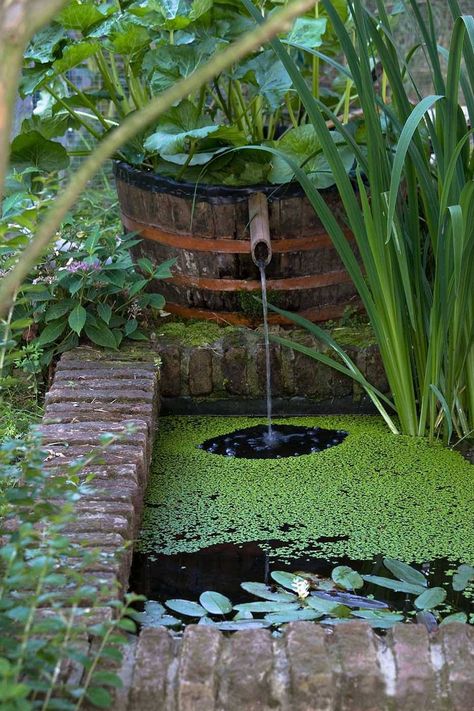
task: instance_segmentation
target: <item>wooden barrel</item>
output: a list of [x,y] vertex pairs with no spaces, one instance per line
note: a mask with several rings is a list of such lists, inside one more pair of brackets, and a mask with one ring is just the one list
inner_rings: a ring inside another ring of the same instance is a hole
[[[262,192],[267,196],[273,257],[267,268],[267,285],[270,301],[282,308],[299,313],[314,321],[324,321],[342,316],[347,307],[361,309],[356,291],[317,215],[298,184],[292,183],[281,186],[253,186],[249,188],[233,188],[182,183],[134,168],[124,163],[115,163],[115,173],[122,220],[125,230],[138,232],[144,239],[134,249],[134,257],[146,256],[156,264],[177,256],[173,279],[156,282],[156,290],[166,297],[166,310],[185,318],[210,319],[236,324],[251,325],[261,320],[259,308],[250,296],[260,291],[259,271],[252,260],[250,250],[248,199],[253,192]],[[333,214],[344,225],[343,210],[337,191],[329,188],[322,193]],[[348,239],[353,240],[349,230],[344,228]],[[278,316],[271,319],[278,323]]]

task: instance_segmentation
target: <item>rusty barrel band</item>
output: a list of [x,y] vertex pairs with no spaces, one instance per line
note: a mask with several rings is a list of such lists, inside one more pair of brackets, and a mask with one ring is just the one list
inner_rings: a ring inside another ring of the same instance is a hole
[[[210,311],[182,305],[171,302],[166,302],[165,310],[170,313],[181,318],[205,320],[215,321],[222,324],[228,324],[238,326],[254,326],[262,320],[260,319],[248,316],[241,312]],[[309,309],[295,312],[300,316],[314,322],[337,319],[342,317],[348,305],[346,304],[334,306],[313,307]],[[283,324],[291,324],[290,320],[275,314],[269,314],[269,323],[278,325]],[[358,312],[364,310],[360,301],[355,301],[350,305]]]
[[[195,288],[200,290],[217,291],[259,291],[261,287],[261,282],[257,280],[252,280],[220,278],[207,278],[180,274],[166,280],[166,282],[174,285]],[[346,271],[337,271],[313,275],[293,277],[281,279],[267,279],[267,288],[271,291],[291,291],[318,288],[337,284],[348,283],[352,280]]]
[[[250,254],[250,239],[239,240],[229,236],[229,238],[197,237],[190,235],[167,232],[156,226],[141,222],[121,211],[121,220],[127,230],[133,231],[150,240],[158,242],[164,245],[190,251],[196,251],[226,254]],[[282,239],[272,239],[272,252],[277,253],[288,253],[302,251],[309,251],[332,246],[332,241],[326,233],[307,237]],[[353,236],[351,231],[347,228],[342,228],[347,239],[352,240]]]

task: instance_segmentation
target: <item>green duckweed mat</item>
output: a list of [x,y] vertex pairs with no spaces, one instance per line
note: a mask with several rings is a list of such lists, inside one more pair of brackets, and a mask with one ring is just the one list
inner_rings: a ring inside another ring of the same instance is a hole
[[257,542],[273,542],[269,555],[290,561],[304,554],[320,558],[348,556],[354,559],[368,559],[379,553],[410,562],[421,562],[441,557],[470,563],[474,562],[474,468],[457,453],[422,439],[391,435],[380,418],[363,416],[332,416],[276,419],[277,424],[288,423],[348,430],[349,435],[342,444],[319,453],[276,460],[252,460],[231,458],[210,454],[197,448],[204,440],[242,428],[265,422],[264,418],[166,417],[160,420],[139,548],[141,552],[170,554],[195,551],[213,544]]

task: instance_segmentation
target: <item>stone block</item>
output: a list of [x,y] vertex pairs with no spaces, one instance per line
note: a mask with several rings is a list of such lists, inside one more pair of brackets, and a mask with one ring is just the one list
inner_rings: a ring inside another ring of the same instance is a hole
[[193,625],[186,628],[181,646],[177,685],[178,707],[181,711],[214,711],[215,705],[217,682],[217,664],[223,640],[222,634],[218,631],[209,627]]
[[160,355],[162,360],[160,384],[161,394],[165,397],[176,397],[180,395],[182,390],[181,375],[181,352],[179,347],[171,345],[164,345],[160,350]]
[[422,624],[414,625],[403,624],[395,626],[387,638],[391,643],[396,665],[396,680],[395,709],[402,711],[433,711],[442,707],[438,706],[435,684],[435,673],[432,667],[428,632]]
[[326,642],[326,632],[322,627],[310,622],[290,623],[286,628],[284,637],[286,644],[290,678],[290,687],[289,692],[293,711],[334,711],[334,683],[333,666],[329,657],[329,652]]
[[448,693],[452,711],[467,711],[474,708],[474,631],[470,625],[459,623],[452,623],[440,628],[439,632],[445,661],[448,685]]
[[130,694],[129,711],[151,711],[155,709],[161,711],[171,711],[176,708],[172,700],[168,706],[167,702],[169,698],[167,688],[169,683],[168,678],[169,670],[175,659],[171,636],[165,628],[143,628],[140,634],[136,651],[135,663]]
[[222,371],[224,379],[225,388],[227,392],[233,395],[237,395],[248,396],[249,392],[248,381],[248,353],[246,348],[241,346],[232,346],[224,351],[222,365]]
[[271,677],[273,662],[273,652],[271,636],[268,630],[262,629],[235,632],[230,638],[226,647],[225,655],[221,657],[219,695],[217,705],[218,711],[268,711],[276,706],[272,693]]
[[337,697],[335,708],[339,711],[387,711],[388,704],[385,692],[385,682],[378,664],[375,635],[368,624],[354,621],[334,627],[334,636],[331,638],[333,659],[340,665],[339,672],[336,677]]
[[203,348],[192,349],[189,356],[188,373],[188,382],[189,392],[191,396],[201,397],[211,394],[213,389],[212,364],[212,355],[210,350]]

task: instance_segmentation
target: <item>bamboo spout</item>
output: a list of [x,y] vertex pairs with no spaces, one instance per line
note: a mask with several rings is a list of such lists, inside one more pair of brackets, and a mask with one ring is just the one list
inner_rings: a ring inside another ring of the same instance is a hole
[[266,197],[263,193],[254,193],[249,199],[250,242],[250,249],[253,262],[258,266],[266,266],[270,263],[272,256],[272,251],[269,224],[268,205]]

